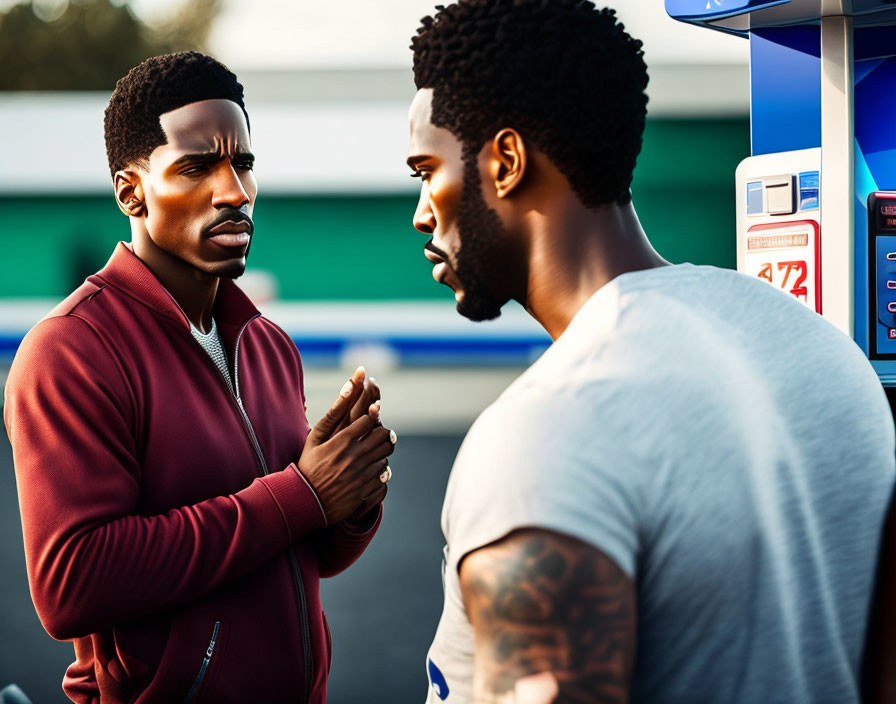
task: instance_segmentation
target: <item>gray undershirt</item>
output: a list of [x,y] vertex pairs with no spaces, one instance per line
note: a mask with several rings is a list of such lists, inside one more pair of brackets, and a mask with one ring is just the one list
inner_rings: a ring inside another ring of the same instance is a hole
[[192,335],[209,356],[221,372],[232,392],[234,391],[229,369],[228,360],[219,336],[215,320],[213,317],[210,331],[204,334],[190,321],[190,327]]

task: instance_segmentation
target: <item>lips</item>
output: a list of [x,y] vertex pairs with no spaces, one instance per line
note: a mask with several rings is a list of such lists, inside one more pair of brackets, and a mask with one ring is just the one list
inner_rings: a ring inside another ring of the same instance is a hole
[[438,283],[442,283],[446,273],[447,265],[443,258],[425,247],[424,252],[424,256],[435,265],[432,271],[432,276]]
[[446,275],[447,269],[447,264],[444,262],[439,262],[434,266],[432,271],[432,275],[434,279],[437,283],[443,283]]
[[251,233],[252,227],[250,223],[244,220],[236,221],[229,220],[219,224],[207,231],[207,237],[213,242],[221,246],[228,247],[241,247],[247,245],[251,238]]

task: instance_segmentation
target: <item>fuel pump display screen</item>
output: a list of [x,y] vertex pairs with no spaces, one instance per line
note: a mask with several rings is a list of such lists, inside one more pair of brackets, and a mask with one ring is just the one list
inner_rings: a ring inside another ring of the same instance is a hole
[[869,306],[870,358],[875,359],[896,359],[896,192],[874,192],[868,196],[869,262]]
[[882,196],[877,196],[869,209],[869,214],[873,217],[872,225],[876,225],[876,231],[889,231],[896,232],[896,201],[883,198]]
[[817,222],[810,220],[760,224],[752,227],[747,231],[744,273],[765,280],[770,284],[787,292],[817,312],[821,313],[819,250],[819,230]]

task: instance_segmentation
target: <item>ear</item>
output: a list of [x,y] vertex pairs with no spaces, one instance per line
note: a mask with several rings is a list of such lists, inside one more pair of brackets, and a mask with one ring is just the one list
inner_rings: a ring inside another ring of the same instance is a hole
[[134,170],[122,170],[115,173],[113,177],[113,184],[117,204],[122,213],[131,217],[138,217],[146,212],[142,184],[139,173]]
[[527,160],[526,148],[522,137],[517,131],[511,128],[504,128],[496,134],[491,144],[490,171],[498,198],[504,198],[514,190],[522,181],[526,172]]

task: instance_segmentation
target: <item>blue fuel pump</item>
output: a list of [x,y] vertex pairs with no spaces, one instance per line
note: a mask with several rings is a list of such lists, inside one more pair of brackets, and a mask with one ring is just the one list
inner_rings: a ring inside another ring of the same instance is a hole
[[738,269],[787,291],[852,336],[868,357],[885,387],[896,387],[896,119],[896,0],[665,0],[666,11],[674,19],[745,37],[750,41],[751,155],[736,169]]

